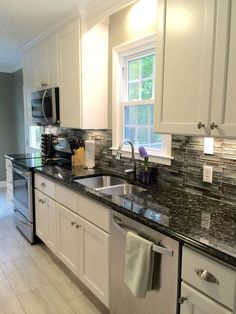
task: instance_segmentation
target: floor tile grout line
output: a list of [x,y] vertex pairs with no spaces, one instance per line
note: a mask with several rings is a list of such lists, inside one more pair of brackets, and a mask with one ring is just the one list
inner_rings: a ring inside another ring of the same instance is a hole
[[26,310],[25,309],[21,303],[19,298],[10,282],[7,276],[7,275],[2,268],[0,264],[0,267],[6,278],[6,279],[8,282],[15,296],[19,302],[21,306],[21,307],[25,314],[27,314]]

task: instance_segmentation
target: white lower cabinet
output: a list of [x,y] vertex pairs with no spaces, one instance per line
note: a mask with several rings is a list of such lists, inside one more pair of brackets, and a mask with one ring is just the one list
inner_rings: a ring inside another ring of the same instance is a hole
[[78,273],[78,263],[79,245],[78,241],[79,239],[78,235],[79,221],[79,216],[56,202],[57,216],[57,255],[65,264],[69,268],[76,274]]
[[181,288],[181,294],[183,299],[183,303],[181,306],[180,314],[232,314],[232,312],[227,309],[198,291],[195,289],[184,283],[182,283]]
[[[110,227],[110,214],[109,209],[87,198],[69,190],[49,180],[44,182],[45,178],[37,174],[35,188],[36,234],[81,281],[109,308],[109,243],[110,237],[109,233]],[[42,182],[47,185],[54,184],[56,193],[51,193],[53,189],[49,189],[50,195],[47,195],[47,189],[42,189]]]
[[108,288],[109,284],[109,258],[108,254],[109,250],[109,234],[82,218],[80,218],[79,221],[80,226],[79,239],[79,276],[81,280],[108,308],[109,306]]
[[54,201],[42,193],[36,190],[35,191],[35,204],[36,212],[35,210],[36,226],[36,233],[39,238],[54,252],[56,252],[56,218],[55,201]]

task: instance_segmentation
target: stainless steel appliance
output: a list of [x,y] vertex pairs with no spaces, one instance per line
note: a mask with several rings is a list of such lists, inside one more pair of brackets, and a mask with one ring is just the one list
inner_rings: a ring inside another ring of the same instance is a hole
[[59,88],[57,87],[53,87],[55,88],[50,88],[38,91],[32,92],[31,95],[31,106],[32,118],[32,122],[36,123],[39,125],[56,125],[60,123],[59,104]]
[[[121,214],[114,211],[112,214],[111,241],[111,314],[176,314],[179,310],[179,306],[177,302],[179,294],[179,242],[176,241]],[[152,241],[154,243],[153,248],[155,256],[154,289],[147,293],[146,298],[143,299],[134,297],[124,281],[125,250],[126,236],[127,231],[131,231],[137,233],[141,236]]]
[[14,206],[15,222],[18,229],[25,235],[28,240],[32,243],[34,242],[34,220],[33,201],[34,203],[33,196],[33,172],[20,167],[20,166],[13,164],[13,184]]

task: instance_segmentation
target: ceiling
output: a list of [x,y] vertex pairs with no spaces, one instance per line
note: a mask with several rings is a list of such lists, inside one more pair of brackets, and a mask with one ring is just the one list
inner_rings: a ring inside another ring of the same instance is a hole
[[38,1],[32,0],[0,0],[0,72],[13,72],[21,68],[21,61],[19,49],[38,35],[42,33],[52,26],[68,16],[69,16],[76,7],[82,9],[91,25],[97,22],[101,19],[113,13],[124,5],[134,1],[128,0],[48,0],[42,0]]

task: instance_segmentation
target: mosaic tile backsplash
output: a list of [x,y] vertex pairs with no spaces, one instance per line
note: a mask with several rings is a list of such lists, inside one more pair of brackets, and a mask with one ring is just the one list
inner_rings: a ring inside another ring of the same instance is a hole
[[[184,136],[172,136],[172,155],[174,158],[171,166],[167,166],[155,164],[150,164],[155,174],[156,184],[161,185],[165,184],[170,186],[182,188],[182,189],[192,191],[219,199],[236,202],[236,140],[226,139],[215,139],[214,144],[214,155],[206,155],[203,153],[204,143],[204,138]],[[120,161],[116,160],[112,154],[110,147],[112,147],[112,134],[111,130],[98,130],[58,129],[54,128],[50,130],[54,133],[66,133],[71,136],[76,136],[84,139],[93,138],[96,142],[96,165],[103,168],[108,168],[115,173],[124,175],[124,170],[130,166],[129,159],[124,158]],[[203,165],[209,165],[213,166],[213,183],[211,184],[202,182]],[[137,170],[143,169],[141,163],[137,160]]]

